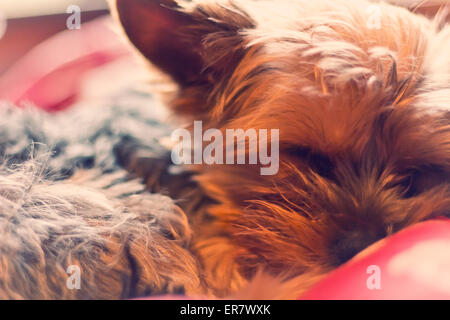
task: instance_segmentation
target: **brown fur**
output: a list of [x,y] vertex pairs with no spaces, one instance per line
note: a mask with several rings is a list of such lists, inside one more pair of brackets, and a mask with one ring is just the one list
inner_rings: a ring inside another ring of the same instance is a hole
[[219,295],[226,295],[239,289],[260,270],[290,280],[282,297],[294,297],[326,273],[349,259],[364,248],[378,240],[422,220],[448,215],[450,211],[450,26],[446,25],[444,10],[432,21],[398,7],[380,3],[382,29],[367,28],[365,11],[369,3],[364,1],[181,1],[117,0],[117,15],[129,38],[145,57],[175,80],[179,86],[170,103],[174,111],[186,119],[202,120],[206,128],[280,128],[280,172],[275,176],[259,176],[259,166],[221,165],[191,168],[199,173],[197,180],[205,191],[217,204],[207,206],[207,213],[215,218],[195,226],[195,250],[207,275],[208,285]]

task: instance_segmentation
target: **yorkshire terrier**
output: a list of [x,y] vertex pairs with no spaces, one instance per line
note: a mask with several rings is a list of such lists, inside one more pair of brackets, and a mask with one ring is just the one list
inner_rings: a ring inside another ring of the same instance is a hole
[[[404,8],[383,2],[360,0],[192,0],[111,0],[112,10],[130,41],[145,59],[160,72],[161,79],[177,86],[165,99],[176,115],[188,125],[200,120],[204,131],[214,129],[225,136],[228,129],[245,132],[266,130],[268,150],[277,142],[278,164],[275,174],[261,175],[263,165],[251,162],[252,153],[258,149],[250,138],[239,144],[232,143],[233,155],[241,153],[249,160],[240,164],[202,163],[169,168],[170,161],[140,157],[137,146],[127,146],[117,151],[119,160],[128,171],[147,180],[147,187],[156,193],[166,189],[182,210],[167,198],[143,192],[137,181],[115,184],[121,177],[82,172],[65,181],[47,181],[32,161],[12,170],[0,166],[0,298],[112,298],[127,298],[167,293],[236,298],[295,298],[326,274],[377,241],[417,222],[450,214],[450,27],[447,23],[445,8],[429,17],[417,13],[416,7]],[[79,291],[66,288],[67,265],[79,265],[85,279]],[[228,142],[214,150],[230,151]]]
[[[260,1],[238,0],[230,1],[116,0],[114,6],[116,15],[131,42],[145,58],[178,85],[178,89],[170,98],[169,105],[182,119],[202,121],[204,129],[217,128],[225,135],[226,129],[279,129],[279,172],[275,175],[261,175],[259,165],[206,164],[190,166],[200,187],[214,202],[205,208],[206,218],[194,222],[194,252],[201,263],[208,287],[218,296],[230,294],[241,288],[260,271],[286,280],[291,285],[282,297],[294,297],[329,271],[345,262],[376,241],[420,221],[450,214],[450,27],[446,23],[446,9],[442,10],[431,20],[400,7],[382,2],[377,3],[359,0],[321,1],[294,0]],[[250,154],[250,140],[240,147]]]

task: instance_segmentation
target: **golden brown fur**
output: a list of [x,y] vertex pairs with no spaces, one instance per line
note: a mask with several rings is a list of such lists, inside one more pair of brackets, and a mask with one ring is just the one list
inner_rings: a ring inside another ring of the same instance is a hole
[[381,29],[368,27],[366,9],[371,3],[357,0],[321,1],[180,1],[116,0],[117,15],[130,39],[143,55],[178,83],[179,89],[170,102],[173,110],[186,120],[203,120],[205,130],[209,128],[276,128],[280,129],[280,172],[275,176],[260,176],[258,166],[230,165],[202,166],[190,169],[198,171],[197,179],[207,195],[218,203],[207,207],[207,213],[214,217],[195,226],[195,250],[206,273],[208,285],[220,296],[235,292],[259,271],[287,279],[286,290],[279,297],[294,297],[326,273],[341,264],[372,243],[414,223],[450,213],[450,26],[445,24],[445,10],[433,21],[402,8],[381,3]]

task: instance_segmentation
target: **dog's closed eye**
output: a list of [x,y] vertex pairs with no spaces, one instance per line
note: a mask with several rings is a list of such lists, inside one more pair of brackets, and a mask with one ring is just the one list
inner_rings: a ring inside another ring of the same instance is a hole
[[295,147],[288,148],[288,152],[291,156],[301,160],[303,162],[309,167],[316,173],[325,178],[329,179],[333,179],[333,173],[334,165],[331,159],[326,155],[312,150],[306,147],[297,146]]
[[398,185],[403,191],[404,192],[403,197],[406,198],[410,198],[415,196],[419,194],[414,182],[419,174],[419,172],[415,170],[407,174],[401,181]]
[[403,196],[405,198],[409,198],[417,196],[426,191],[436,186],[449,182],[449,174],[443,170],[439,168],[435,167],[428,167],[426,168],[414,169],[410,171],[406,174],[402,180],[398,185],[403,188],[405,192]]

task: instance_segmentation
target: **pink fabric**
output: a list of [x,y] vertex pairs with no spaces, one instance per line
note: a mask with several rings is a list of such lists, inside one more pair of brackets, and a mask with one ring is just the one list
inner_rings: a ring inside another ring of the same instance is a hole
[[86,75],[97,67],[102,66],[130,54],[130,49],[111,27],[111,17],[103,17],[82,25],[81,30],[68,30],[56,35],[40,44],[23,57],[20,61],[11,67],[0,79],[0,100],[8,100],[18,105],[30,102],[43,109],[50,111],[54,111],[63,109],[75,102],[78,98],[81,85]]
[[425,222],[410,227],[383,240],[366,250],[346,264],[333,272],[299,299],[450,299],[450,220],[443,219]]

